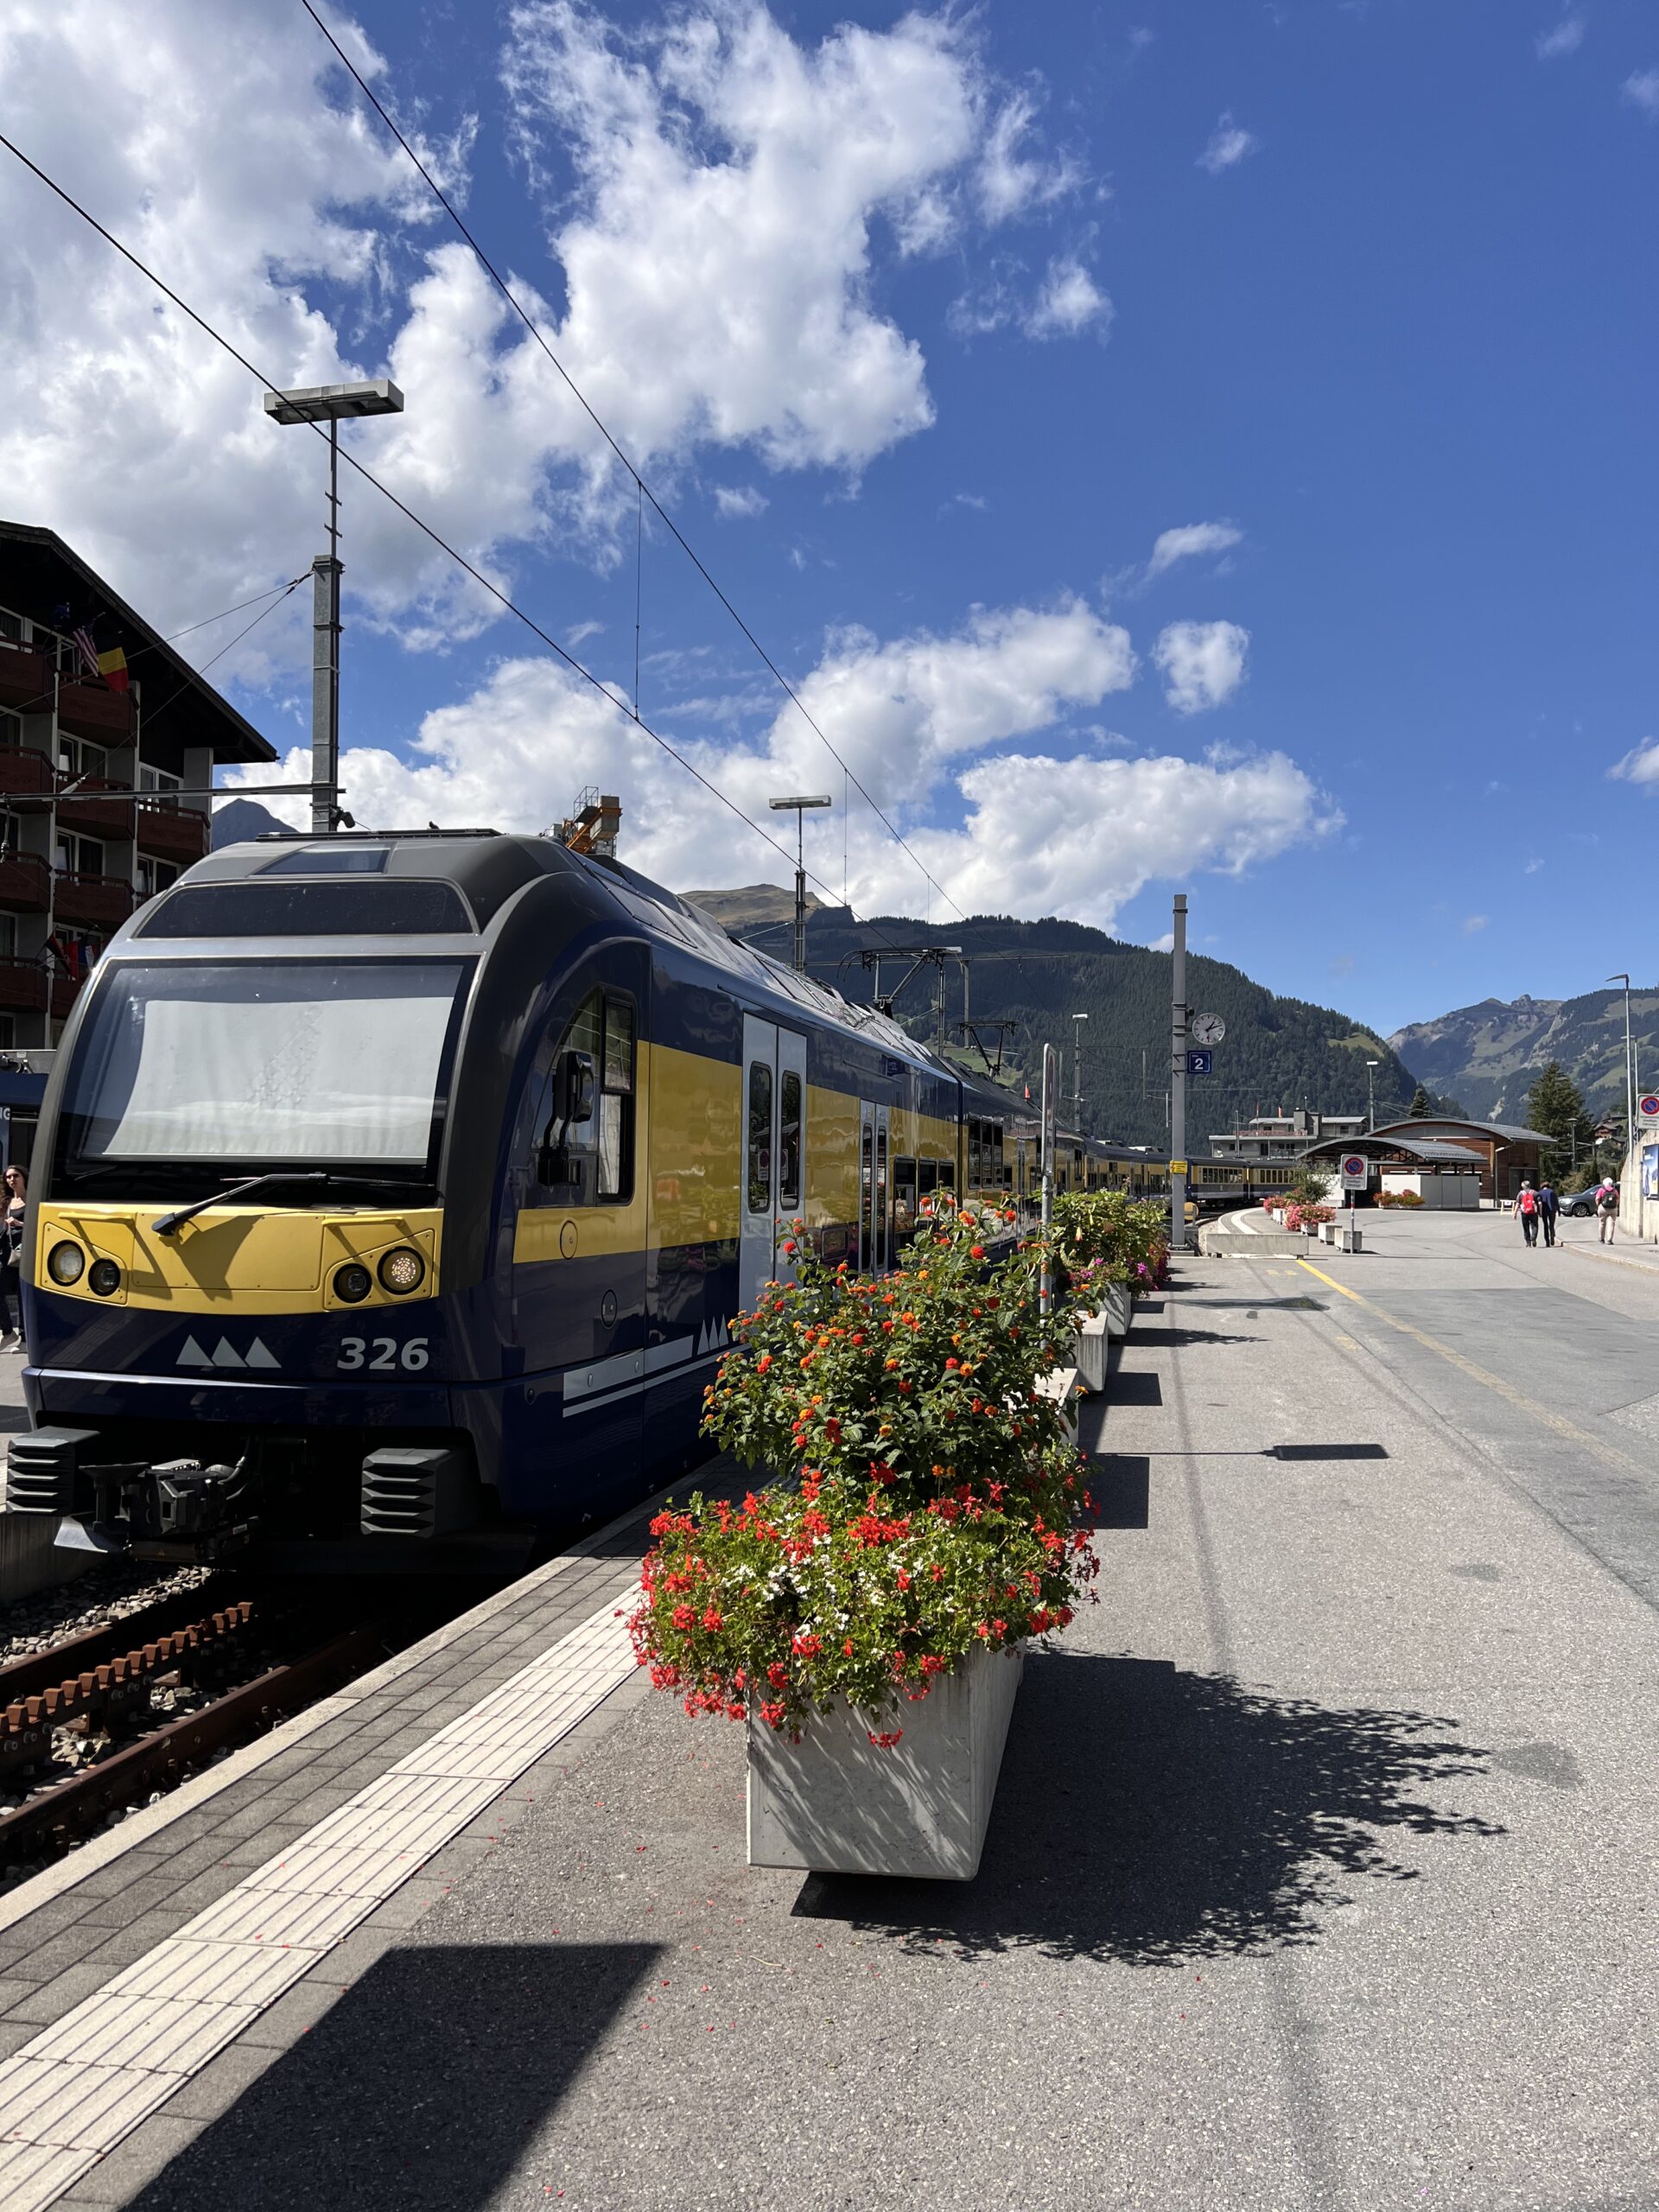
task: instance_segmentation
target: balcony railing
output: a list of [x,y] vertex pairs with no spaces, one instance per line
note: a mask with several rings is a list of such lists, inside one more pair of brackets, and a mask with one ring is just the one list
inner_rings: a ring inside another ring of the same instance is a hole
[[59,827],[102,837],[129,840],[134,836],[134,802],[130,798],[111,795],[130,787],[112,783],[110,779],[60,772],[57,817]]
[[0,1009],[10,1011],[38,1011],[48,1008],[56,1019],[67,1015],[79,985],[60,969],[44,960],[0,956]]
[[118,691],[90,680],[61,682],[57,698],[57,717],[60,728],[105,744],[126,741],[135,724],[134,700],[130,691]]
[[144,798],[139,802],[137,817],[137,844],[140,852],[188,866],[204,856],[209,849],[211,825],[209,817],[197,810],[157,798]]
[[54,692],[54,670],[49,658],[35,649],[0,639],[0,706],[26,712],[49,711]]
[[43,857],[0,847],[0,907],[13,912],[21,911],[44,912],[51,902],[51,871]]
[[56,918],[63,922],[98,929],[113,929],[126,919],[138,902],[138,894],[131,882],[122,877],[76,871],[57,872],[54,905]]
[[57,775],[47,754],[33,747],[0,747],[0,794],[50,796],[56,788]]

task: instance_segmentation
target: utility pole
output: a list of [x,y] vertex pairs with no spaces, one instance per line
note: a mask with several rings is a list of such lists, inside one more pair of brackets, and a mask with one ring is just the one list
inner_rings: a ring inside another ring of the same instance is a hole
[[[1623,984],[1624,1020],[1624,1058],[1626,1085],[1626,1155],[1633,1150],[1635,1141],[1636,1096],[1630,1007],[1630,979],[1628,972],[1620,972],[1609,976],[1606,980]],[[1621,1180],[1624,1172],[1621,1166]]]
[[1368,1134],[1375,1131],[1375,1109],[1374,1084],[1375,1071],[1380,1063],[1374,1059],[1368,1059],[1365,1063],[1368,1073],[1368,1109],[1367,1125]]
[[794,936],[793,965],[798,973],[806,972],[806,929],[805,874],[804,864],[804,815],[805,810],[830,808],[833,801],[828,794],[772,798],[768,802],[772,811],[796,810],[798,817],[798,861],[795,885]]
[[327,528],[330,550],[313,560],[314,599],[312,835],[329,836],[339,824],[339,724],[341,563],[339,558],[338,429],[340,420],[402,412],[405,403],[401,390],[384,378],[374,382],[266,392],[264,409],[279,424],[327,425],[329,459]]
[[1081,1134],[1081,1105],[1082,1102],[1080,1048],[1080,1025],[1086,1022],[1090,1016],[1085,1013],[1077,1013],[1070,1016],[1073,1025],[1073,1126]]
[[1052,1306],[1048,1236],[1052,1218],[1056,1105],[1060,1078],[1059,1057],[1055,1046],[1046,1043],[1043,1049],[1042,1076],[1040,1160],[1040,1214],[1043,1234],[1043,1260],[1039,1293],[1039,1311],[1046,1321]]
[[1185,1001],[1186,929],[1187,901],[1185,894],[1173,896],[1173,935],[1170,1124],[1171,1251],[1179,1252],[1186,1249],[1185,1205],[1188,1179],[1186,1156],[1187,1007]]

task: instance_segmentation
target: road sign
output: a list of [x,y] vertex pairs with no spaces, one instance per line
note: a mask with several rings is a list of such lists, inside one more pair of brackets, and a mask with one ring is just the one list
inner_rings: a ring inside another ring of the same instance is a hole
[[1342,1157],[1340,1166],[1342,1188],[1345,1191],[1362,1190],[1366,1187],[1369,1179],[1369,1162],[1363,1155],[1351,1154]]
[[1211,1046],[1224,1041],[1225,1026],[1223,1018],[1212,1013],[1202,1012],[1192,1017],[1190,1026],[1191,1034],[1199,1046]]
[[1208,1076],[1212,1072],[1213,1056],[1211,1052],[1205,1050],[1193,1050],[1187,1052],[1185,1058],[1186,1071],[1190,1075]]
[[1185,1177],[1189,1172],[1189,1161],[1184,1159],[1174,1159],[1170,1161],[1169,1171],[1173,1177]]
[[1638,1100],[1638,1112],[1641,1118],[1646,1121],[1659,1121],[1659,1095],[1647,1093]]

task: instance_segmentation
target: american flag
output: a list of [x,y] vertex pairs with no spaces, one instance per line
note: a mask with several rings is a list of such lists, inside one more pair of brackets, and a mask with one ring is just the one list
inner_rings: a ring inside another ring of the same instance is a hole
[[97,651],[88,629],[84,625],[73,632],[73,640],[80,655],[85,674],[95,678],[99,675]]

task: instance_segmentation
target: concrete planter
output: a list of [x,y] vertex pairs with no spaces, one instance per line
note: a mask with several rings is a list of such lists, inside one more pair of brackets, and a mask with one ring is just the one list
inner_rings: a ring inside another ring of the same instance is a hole
[[1109,1284],[1104,1288],[1101,1310],[1105,1318],[1107,1333],[1112,1338],[1126,1338],[1129,1330],[1133,1308],[1133,1295],[1128,1284]]
[[[798,1745],[751,1719],[748,1731],[747,1863],[826,1872],[967,1881],[976,1873],[1024,1656],[1023,1645],[1002,1652],[978,1651],[935,1684],[928,1697],[875,1718],[842,1706],[810,1719]],[[868,1742],[872,1729],[902,1729],[902,1741],[885,1750]]]

